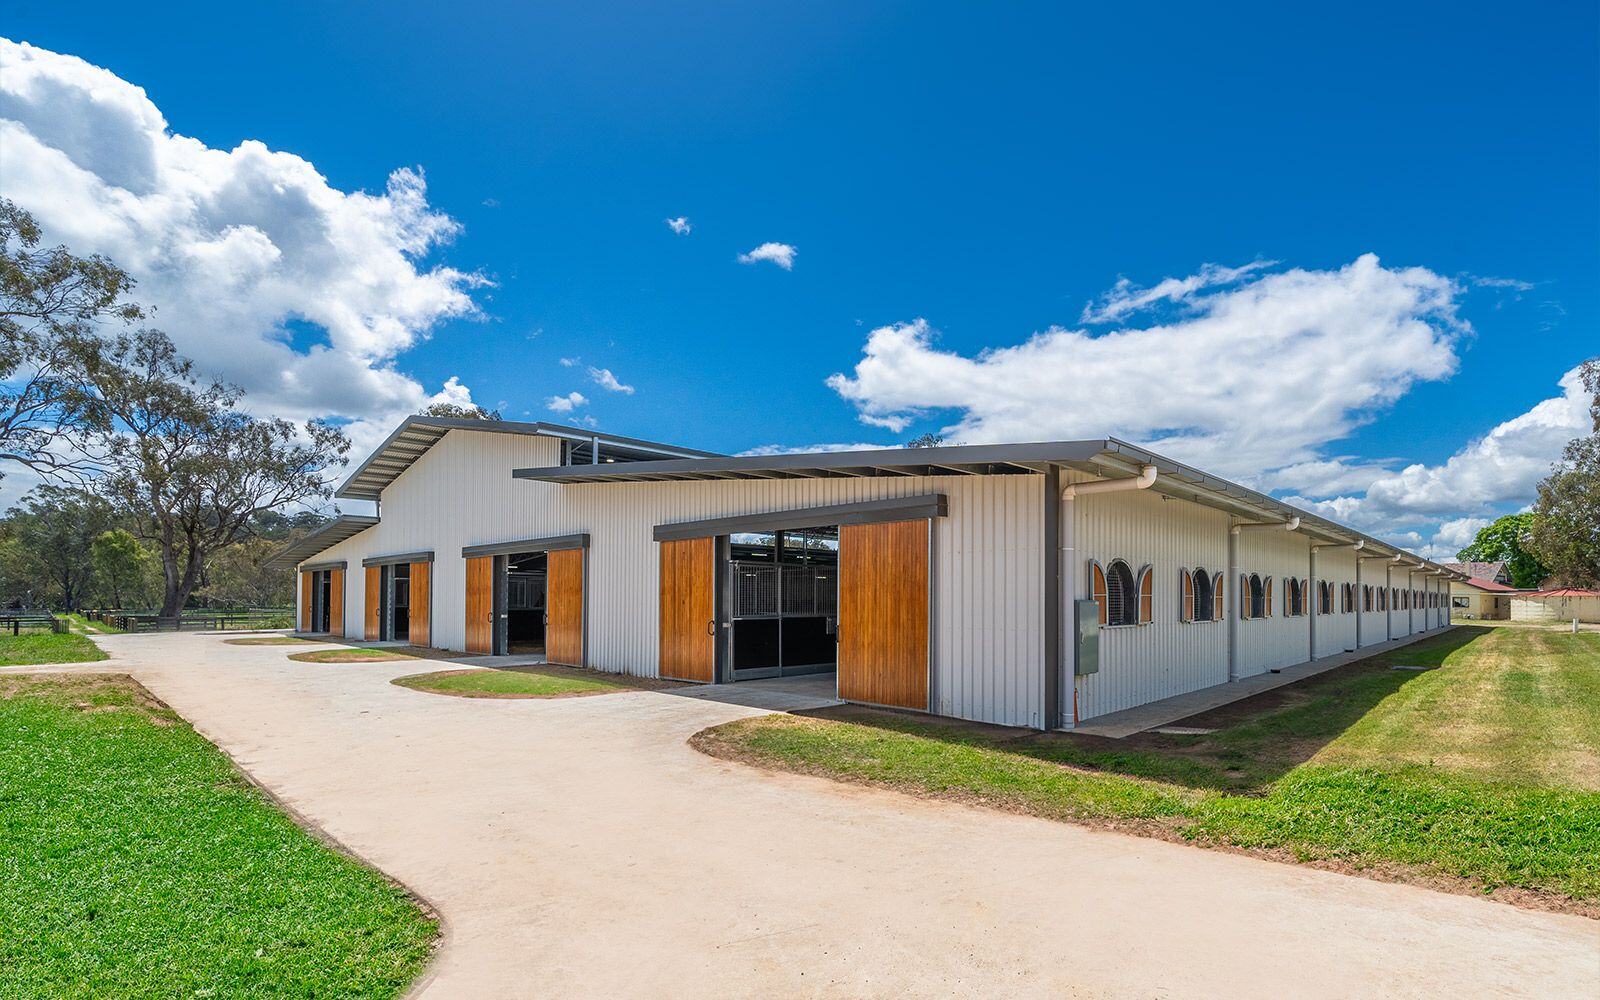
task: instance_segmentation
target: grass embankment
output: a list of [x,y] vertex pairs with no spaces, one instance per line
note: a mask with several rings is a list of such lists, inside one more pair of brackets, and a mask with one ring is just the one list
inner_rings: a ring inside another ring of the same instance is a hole
[[348,663],[371,662],[416,659],[414,655],[392,648],[341,647],[337,648],[289,654],[288,659],[302,662],[325,663]]
[[[692,742],[707,753],[767,766],[991,805],[1052,818],[1085,822],[1451,888],[1493,893],[1510,901],[1600,915],[1600,636],[1464,627],[1433,640],[1362,662],[1184,721],[1216,733],[1187,736],[1147,733],[1124,740],[1028,733],[858,708],[830,710],[818,718],[773,715],[735,722],[698,733]],[[1426,672],[1392,671],[1390,663],[1438,666]]]
[[86,636],[77,633],[24,632],[15,636],[8,633],[0,634],[0,666],[90,662],[108,659],[107,654]]
[[457,669],[400,677],[391,682],[397,685],[415,690],[460,697],[513,699],[566,697],[599,694],[639,687],[618,676],[555,666],[512,668]]
[[0,899],[5,899],[5,933],[0,935],[0,996],[394,997],[402,993],[429,960],[438,925],[402,889],[310,836],[252,786],[216,748],[125,676],[79,674],[0,676],[0,848]]

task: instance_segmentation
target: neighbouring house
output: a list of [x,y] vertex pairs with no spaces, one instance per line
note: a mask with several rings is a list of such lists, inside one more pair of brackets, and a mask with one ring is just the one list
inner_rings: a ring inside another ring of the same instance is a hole
[[1529,592],[1519,592],[1510,599],[1510,618],[1517,621],[1538,621],[1569,622],[1575,619],[1587,623],[1600,623],[1600,590],[1562,588]]
[[819,673],[841,699],[999,724],[1053,729],[1188,692],[1449,627],[1451,582],[1462,574],[1309,512],[1115,439],[731,457],[549,424],[417,417],[408,418],[339,488],[337,497],[376,502],[375,516],[342,516],[274,557],[298,568],[298,630],[493,654],[526,653],[601,670],[714,684]]
[[[1467,579],[1452,579],[1450,585],[1450,596],[1451,606],[1457,617],[1478,620],[1508,620],[1511,616],[1511,596],[1524,592],[1490,578],[1471,577]],[[1504,564],[1472,564],[1446,564],[1444,565],[1495,566]]]
[[1473,579],[1489,581],[1510,589],[1513,582],[1507,563],[1503,561],[1484,562],[1478,561],[1448,562],[1442,564],[1445,568]]

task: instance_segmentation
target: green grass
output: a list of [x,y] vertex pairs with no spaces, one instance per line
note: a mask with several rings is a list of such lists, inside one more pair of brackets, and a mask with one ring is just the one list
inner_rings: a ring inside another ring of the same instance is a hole
[[319,641],[295,636],[283,635],[251,636],[221,640],[224,644],[240,646],[295,646],[315,643]]
[[392,997],[400,995],[427,963],[438,927],[401,888],[310,836],[245,780],[224,755],[126,677],[102,675],[10,675],[0,682],[0,853],[0,997]]
[[[694,742],[707,752],[758,764],[982,802],[1053,818],[1131,826],[1154,834],[1359,868],[1379,867],[1408,877],[1492,891],[1505,887],[1531,892],[1556,905],[1594,914],[1600,895],[1600,635],[1467,627],[1380,658],[1357,663],[1185,722],[1219,731],[1198,737],[1146,733],[1122,741],[1062,734],[1037,734],[858,708],[835,710],[826,719],[776,715],[737,721],[696,734]],[[1437,666],[1426,672],[1391,671],[1390,663]]]
[[19,635],[0,634],[0,666],[86,662],[106,660],[108,655],[86,636],[74,633],[25,632]]
[[604,676],[556,667],[515,669],[473,669],[441,671],[397,678],[391,683],[414,690],[465,697],[494,698],[542,698],[590,694],[626,689],[631,686],[623,681]]
[[82,614],[74,612],[58,616],[68,620],[75,631],[87,633],[116,634],[122,634],[124,630],[103,622],[90,620]]
[[417,658],[396,648],[340,647],[336,648],[288,654],[288,659],[302,662],[323,663],[344,663],[390,661]]

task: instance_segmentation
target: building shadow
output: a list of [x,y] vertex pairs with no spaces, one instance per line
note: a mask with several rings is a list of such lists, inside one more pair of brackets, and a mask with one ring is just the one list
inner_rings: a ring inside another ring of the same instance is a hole
[[845,722],[1018,756],[1078,769],[1171,783],[1198,790],[1226,791],[1235,794],[1263,794],[1274,781],[1318,754],[1385,700],[1416,681],[1455,652],[1484,638],[1487,628],[1462,627],[1415,644],[1352,663],[1161,727],[1204,731],[1188,733],[1153,730],[1120,739],[1063,732],[1048,733],[854,705],[829,706],[797,711],[793,714]]

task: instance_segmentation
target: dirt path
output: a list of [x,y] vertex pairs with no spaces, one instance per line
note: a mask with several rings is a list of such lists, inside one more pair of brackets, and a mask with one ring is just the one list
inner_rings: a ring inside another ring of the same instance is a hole
[[215,636],[99,636],[117,659],[88,669],[128,669],[301,814],[440,907],[446,940],[421,994],[430,997],[616,996],[1158,996],[1305,997],[1486,995],[1588,998],[1600,987],[1600,923],[1472,899],[797,776],[771,774],[705,757],[684,743],[697,730],[760,711],[667,690],[541,701],[444,699],[389,684],[416,663],[317,664],[289,662],[282,647],[225,647]]

